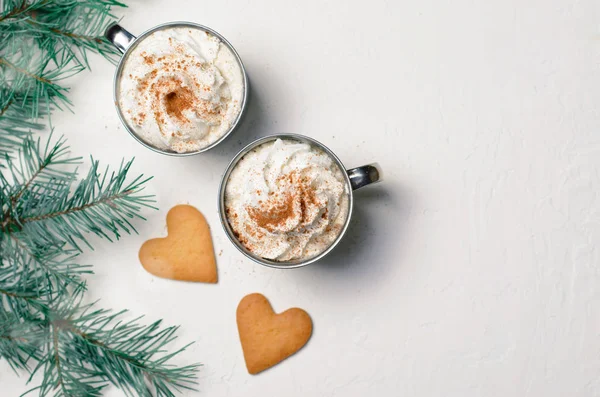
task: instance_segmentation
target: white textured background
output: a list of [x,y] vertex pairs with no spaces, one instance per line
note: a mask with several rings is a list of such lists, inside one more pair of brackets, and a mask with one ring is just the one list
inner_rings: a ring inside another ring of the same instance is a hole
[[[113,66],[94,56],[94,69],[69,80],[75,113],[55,114],[56,132],[66,134],[74,152],[117,165],[122,157],[136,156],[134,171],[156,176],[151,186],[161,211],[147,211],[149,221],[139,225],[140,236],[127,236],[116,244],[101,241],[81,259],[94,265],[97,275],[90,278],[90,298],[100,298],[103,307],[127,308],[152,320],[162,318],[169,324],[182,324],[181,342],[197,341],[180,362],[202,361],[198,392],[188,396],[501,396],[588,397],[600,395],[600,4],[597,0],[309,1],[284,0],[152,1],[131,0],[121,22],[135,34],[164,21],[189,20],[215,28],[232,42],[245,62],[252,85],[249,111],[242,128],[215,150],[193,158],[173,159],[150,152],[135,142],[121,127],[112,103]],[[349,167],[378,160],[386,172],[386,183],[357,193],[353,224],[343,245],[323,262],[298,270],[273,270],[249,262],[227,241],[217,218],[216,193],[222,171],[233,154],[255,137],[278,132],[306,133],[331,147]],[[218,254],[219,285],[187,284],[153,278],[138,265],[137,252],[143,240],[164,234],[164,216],[170,207],[186,201],[198,207],[208,218]],[[235,323],[235,309],[241,297],[250,292],[264,292],[278,312],[295,305],[306,309],[314,319],[314,336],[300,353],[267,372],[251,377],[245,369]],[[1,395],[13,397],[26,390],[24,376],[18,378],[4,365],[0,367]],[[113,388],[106,395],[121,396]]]

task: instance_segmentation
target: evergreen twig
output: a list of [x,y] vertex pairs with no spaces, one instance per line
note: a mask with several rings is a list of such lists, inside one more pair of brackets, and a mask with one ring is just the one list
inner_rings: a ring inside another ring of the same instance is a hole
[[53,108],[69,108],[71,104],[67,96],[68,88],[60,84],[62,80],[90,67],[88,57],[90,51],[97,53],[112,62],[116,62],[118,52],[102,35],[109,24],[115,20],[112,11],[113,7],[124,7],[124,4],[116,0],[4,0],[0,5],[0,88],[0,152],[2,157],[20,145],[20,141],[34,130],[40,130],[45,124],[39,120],[48,119]]
[[[177,327],[161,328],[159,321],[143,326],[139,318],[126,322],[121,320],[125,312],[114,313],[81,303],[87,286],[82,278],[91,268],[75,263],[82,244],[92,248],[87,234],[92,233],[108,239],[119,238],[120,233],[136,232],[130,220],[140,216],[141,207],[152,207],[153,198],[142,193],[148,178],[138,176],[128,183],[131,161],[123,162],[118,170],[111,172],[108,168],[101,172],[98,161],[94,161],[86,177],[77,182],[75,167],[81,159],[71,157],[63,138],[44,144],[26,137],[14,159],[6,157],[7,171],[0,174],[0,309],[0,355],[16,372],[25,370],[31,373],[30,380],[38,373],[42,375],[42,383],[30,391],[43,396],[99,396],[108,383],[118,387],[130,396],[156,396],[173,397],[177,391],[193,388],[198,365],[176,366],[172,360],[188,346],[170,353],[166,350],[175,340]],[[37,362],[33,369],[29,364],[30,360]]]
[[84,178],[77,182],[77,168],[82,159],[71,157],[64,139],[53,140],[51,135],[46,144],[31,138],[32,131],[42,130],[54,109],[69,108],[68,90],[61,81],[89,67],[88,56],[90,50],[114,62],[118,52],[102,37],[106,28],[114,19],[110,10],[124,5],[116,0],[0,0],[0,356],[17,373],[28,371],[32,382],[34,374],[41,374],[41,383],[29,391],[42,396],[99,396],[107,385],[112,384],[131,396],[157,396],[172,397],[179,390],[193,387],[197,365],[177,366],[172,362],[186,347],[167,353],[175,339],[176,327],[160,328],[160,321],[144,326],[137,320],[122,322],[124,312],[114,313],[81,303],[87,286],[83,277],[92,272],[90,267],[76,262],[84,246],[91,248],[90,234],[111,240],[120,238],[121,234],[134,232],[133,219],[143,219],[140,212],[143,207],[152,207],[152,196],[141,194],[149,178],[128,178],[132,161],[123,162],[116,171],[102,170],[98,162],[92,159],[90,170]]

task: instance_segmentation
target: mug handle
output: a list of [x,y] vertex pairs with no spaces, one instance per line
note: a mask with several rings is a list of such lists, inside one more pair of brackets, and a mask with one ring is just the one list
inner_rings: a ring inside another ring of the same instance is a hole
[[121,53],[125,53],[130,45],[137,37],[133,35],[118,24],[117,23],[113,23],[106,29],[105,34],[106,39],[114,45]]
[[346,170],[349,177],[352,189],[355,190],[374,183],[381,182],[383,174],[381,168],[378,163],[370,164]]

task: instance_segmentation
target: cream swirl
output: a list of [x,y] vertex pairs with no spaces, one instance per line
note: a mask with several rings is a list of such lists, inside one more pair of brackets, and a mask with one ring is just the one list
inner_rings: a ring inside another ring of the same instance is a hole
[[128,56],[123,67],[119,84],[119,103],[123,116],[128,124],[141,139],[158,148],[184,152],[194,151],[207,146],[221,138],[230,128],[239,115],[244,93],[243,72],[232,51],[216,37],[200,29],[176,27],[157,31],[140,41]]
[[266,143],[252,150],[241,159],[231,173],[225,189],[225,204],[227,219],[239,241],[250,251],[260,257],[280,261],[287,261],[314,257],[327,249],[340,233],[348,215],[349,199],[345,180],[342,171],[331,157],[319,149],[307,144],[292,140],[283,140],[279,139],[274,142]]

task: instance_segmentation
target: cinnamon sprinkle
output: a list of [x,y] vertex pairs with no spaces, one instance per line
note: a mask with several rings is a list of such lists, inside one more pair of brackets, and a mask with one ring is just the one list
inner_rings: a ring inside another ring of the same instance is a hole
[[143,54],[141,55],[144,60],[144,63],[148,65],[150,65],[154,64],[155,61],[155,57],[152,55],[146,55],[145,53],[141,53]]
[[183,111],[184,111],[193,107],[195,98],[194,95],[190,89],[186,87],[182,87],[168,93],[165,97],[165,104],[166,112],[171,116],[183,121],[188,119],[183,115]]
[[[219,126],[227,115],[229,104],[220,102],[229,99],[227,95],[205,95],[211,92],[210,82],[205,84],[199,77],[198,69],[209,70],[213,67],[210,63],[201,61],[196,57],[186,53],[186,46],[169,37],[169,42],[174,52],[162,55],[153,53],[149,51],[141,51],[138,55],[147,72],[137,76],[129,72],[129,78],[136,82],[137,106],[142,110],[129,115],[131,122],[137,126],[142,126],[150,119],[156,122],[161,137],[169,137],[169,141],[176,140],[183,136],[179,130],[188,131],[196,127],[195,122],[196,118],[201,120],[210,127]],[[196,141],[186,139],[181,145],[197,145]],[[182,151],[187,150],[182,146]]]
[[[301,224],[306,226],[310,221],[309,217],[310,215],[308,208],[319,204],[315,190],[310,184],[309,178],[304,177],[300,178],[295,171],[278,179],[278,183],[283,183],[292,187],[288,191],[286,188],[283,192],[275,191],[271,191],[266,201],[259,200],[257,207],[247,207],[248,216],[255,222],[258,227],[272,232],[284,226],[293,219],[298,218]],[[323,220],[327,216],[325,211]]]
[[264,208],[264,206],[257,208],[253,207],[248,209],[248,214],[256,223],[260,227],[273,232],[278,226],[283,226],[290,219],[294,217],[294,204],[295,198],[291,194],[286,196],[283,201],[278,203],[271,203],[271,207]]

